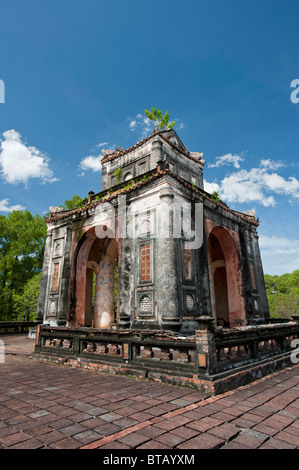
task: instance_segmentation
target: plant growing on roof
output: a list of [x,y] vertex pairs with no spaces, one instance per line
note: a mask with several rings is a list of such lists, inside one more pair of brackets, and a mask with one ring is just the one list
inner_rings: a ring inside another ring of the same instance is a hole
[[116,178],[119,185],[121,182],[122,173],[122,169],[120,168],[119,168],[114,172],[114,175]]
[[173,128],[175,121],[169,123],[169,113],[170,112],[166,111],[163,117],[161,110],[160,110],[153,107],[152,106],[151,111],[147,110],[145,110],[145,115],[151,120],[155,122],[155,128],[157,128],[160,130]]
[[227,206],[227,204],[222,201],[218,192],[214,191],[211,196],[212,199],[216,202],[224,205]]

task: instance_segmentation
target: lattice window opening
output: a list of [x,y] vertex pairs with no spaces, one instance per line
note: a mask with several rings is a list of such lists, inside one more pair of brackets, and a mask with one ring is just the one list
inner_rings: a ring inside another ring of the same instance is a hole
[[217,360],[218,362],[229,361],[237,359],[248,358],[249,356],[249,349],[248,345],[240,345],[236,346],[228,347],[223,347],[217,348]]
[[95,354],[113,356],[121,356],[122,350],[122,346],[121,344],[113,343],[105,343],[87,342],[83,347],[82,353],[83,352],[93,353]]
[[73,341],[71,340],[61,339],[51,338],[48,338],[44,339],[44,346],[47,347],[60,348],[67,349],[71,349],[73,345]]
[[194,295],[187,293],[185,299],[186,307],[186,311],[189,312],[193,312],[195,308],[196,304],[195,297]]
[[140,310],[143,312],[150,312],[152,308],[152,300],[150,296],[146,294],[145,294],[140,297],[139,304]]
[[149,219],[142,219],[144,220],[140,220],[138,226],[138,236],[141,237],[149,237],[151,234],[151,220]]
[[145,244],[140,246],[140,280],[143,281],[151,281],[151,244]]
[[194,351],[187,348],[174,349],[167,347],[140,346],[139,356],[145,359],[153,359],[159,361],[169,361],[181,363],[195,363],[195,355]]
[[108,345],[108,354],[111,356],[120,356],[122,352],[122,345],[120,344],[112,343]]
[[258,351],[261,353],[267,352],[279,349],[279,345],[277,341],[274,339],[269,339],[271,340],[260,341],[258,344]]
[[294,345],[293,341],[297,341],[299,339],[299,335],[290,335],[285,338],[285,343],[286,349],[294,349]]

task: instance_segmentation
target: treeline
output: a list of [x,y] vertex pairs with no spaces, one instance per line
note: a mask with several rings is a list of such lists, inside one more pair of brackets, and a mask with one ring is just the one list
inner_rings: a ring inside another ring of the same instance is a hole
[[[8,216],[0,215],[0,321],[28,321],[35,320],[43,259],[47,227],[46,226],[45,218],[38,215],[33,216],[28,210],[23,211],[13,211]],[[66,210],[82,206],[82,199],[78,196],[73,196],[72,199],[65,201],[61,208]]]
[[265,275],[265,281],[267,294],[271,316],[274,317],[290,319],[294,315],[299,315],[299,270],[295,270],[292,274],[284,274],[280,276],[276,275]]
[[[10,321],[15,320],[22,321],[35,320],[43,259],[46,232],[46,225],[45,218],[38,215],[33,216],[28,210],[23,211],[14,211],[7,216],[0,214],[0,321]],[[290,274],[276,275],[265,275],[265,281],[271,316],[278,318],[290,318],[294,315],[299,313],[299,269]],[[62,208],[69,210],[80,206],[84,203],[79,196],[75,196],[65,202]],[[117,285],[115,285],[115,297],[117,294]]]
[[[46,224],[44,218],[38,215],[34,216],[28,211],[13,211],[7,217],[3,215],[0,216],[0,320],[28,320],[34,319],[34,309],[36,310],[35,304],[38,293],[38,286],[43,259],[43,255],[46,233]],[[32,285],[35,285],[34,296],[32,296]]]

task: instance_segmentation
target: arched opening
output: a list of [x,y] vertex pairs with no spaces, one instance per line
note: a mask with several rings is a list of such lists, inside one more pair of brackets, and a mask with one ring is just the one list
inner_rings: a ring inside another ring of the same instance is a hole
[[243,295],[242,276],[240,269],[238,253],[236,245],[232,237],[227,230],[222,227],[218,226],[212,229],[209,235],[208,242],[208,253],[210,280],[212,311],[217,324],[224,327],[232,327],[246,324],[246,319],[245,304]]
[[117,294],[116,281],[115,277],[118,272],[118,248],[116,238],[105,238],[101,239],[96,236],[94,227],[86,234],[85,239],[80,248],[76,260],[76,267],[75,306],[75,320],[73,323],[77,326],[81,326],[99,328],[108,328],[115,322],[117,313]]

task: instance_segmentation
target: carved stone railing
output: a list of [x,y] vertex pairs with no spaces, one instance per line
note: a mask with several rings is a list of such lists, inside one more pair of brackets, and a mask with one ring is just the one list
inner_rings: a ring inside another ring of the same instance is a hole
[[117,330],[102,330],[90,328],[56,327],[41,325],[37,327],[36,346],[34,356],[54,358],[63,362],[73,362],[88,367],[98,364],[97,368],[107,368],[127,373],[134,371],[141,371],[145,377],[170,381],[174,383],[194,384],[198,387],[202,385],[214,393],[219,393],[255,379],[270,372],[291,365],[291,354],[299,337],[299,321],[273,324],[249,326],[229,329],[215,328],[213,318],[206,316],[196,318],[198,325],[194,335],[184,337],[174,333],[163,331]]
[[162,370],[175,370],[179,373],[184,364],[184,373],[189,371],[191,375],[196,369],[196,346],[194,338],[177,337],[163,332],[117,331],[86,328],[51,327],[43,324],[39,329],[35,352],[53,355],[78,357],[88,361],[98,361],[106,363],[114,363],[129,364],[144,369],[150,368]]
[[29,332],[30,328],[34,328],[42,322],[36,321],[0,321],[0,336],[10,334],[25,334]]
[[216,329],[214,337],[216,350],[215,367],[213,372],[220,372],[244,365],[287,354],[294,350],[295,341],[299,338],[299,322],[287,322],[285,323],[277,323],[265,325],[243,327],[220,331]]

